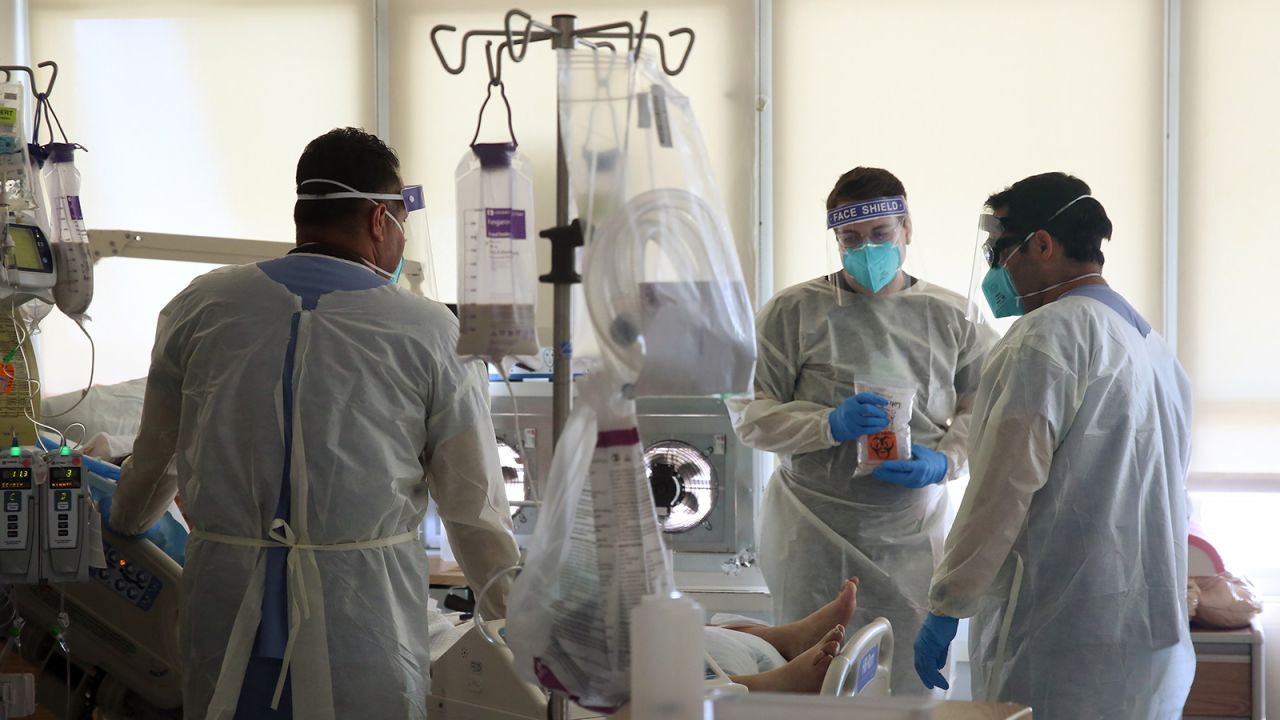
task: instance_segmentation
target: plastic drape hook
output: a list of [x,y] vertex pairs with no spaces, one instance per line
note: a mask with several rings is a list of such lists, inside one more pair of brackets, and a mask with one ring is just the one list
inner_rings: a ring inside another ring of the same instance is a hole
[[541,283],[556,284],[581,284],[581,276],[576,269],[576,249],[583,246],[584,240],[580,219],[574,219],[569,225],[550,228],[539,233],[540,237],[549,239],[552,247],[552,255],[551,272],[540,277]]

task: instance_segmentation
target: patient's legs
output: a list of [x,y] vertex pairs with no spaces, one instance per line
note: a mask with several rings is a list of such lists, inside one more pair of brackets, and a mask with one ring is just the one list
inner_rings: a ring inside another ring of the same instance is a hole
[[728,629],[755,635],[769,642],[789,662],[814,647],[836,625],[847,626],[856,608],[856,595],[858,578],[854,577],[846,582],[833,600],[823,607],[797,622],[779,626],[748,625],[728,626]]

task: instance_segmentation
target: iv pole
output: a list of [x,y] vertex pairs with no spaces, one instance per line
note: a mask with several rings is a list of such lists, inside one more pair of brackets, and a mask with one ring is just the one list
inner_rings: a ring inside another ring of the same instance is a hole
[[[498,49],[496,74],[490,66],[491,84],[497,84],[501,76],[502,55],[505,50],[513,62],[522,62],[531,43],[550,40],[552,49],[572,49],[579,44],[594,50],[615,49],[609,39],[627,39],[628,52],[638,55],[644,40],[651,40],[657,44],[662,67],[668,75],[676,76],[685,68],[696,36],[689,27],[672,30],[667,37],[686,35],[689,41],[677,67],[668,66],[665,42],[661,36],[646,32],[648,12],[641,13],[639,32],[629,21],[578,29],[576,15],[554,14],[550,25],[535,20],[522,10],[512,9],[506,13],[503,30],[471,30],[463,35],[460,61],[456,67],[448,63],[437,37],[439,32],[456,32],[456,26],[438,24],[430,33],[431,42],[444,69],[451,74],[460,75],[467,65],[467,42],[474,36],[504,37]],[[570,364],[572,353],[570,311],[570,287],[582,281],[575,268],[575,250],[583,244],[583,234],[578,220],[569,218],[569,177],[557,110],[556,226],[539,234],[552,242],[552,271],[540,277],[541,282],[554,285],[553,308],[553,445],[557,443],[570,411],[572,377]],[[526,20],[522,34],[513,32],[512,19],[517,16]]]
[[[503,30],[473,30],[463,34],[460,60],[456,68],[448,63],[437,38],[439,32],[456,32],[456,26],[438,24],[430,33],[431,42],[444,69],[452,75],[461,74],[467,65],[467,41],[474,36],[504,37],[498,48],[496,68],[490,63],[490,84],[500,83],[502,54],[505,49],[512,61],[517,63],[523,60],[531,43],[550,40],[552,49],[571,49],[580,44],[593,50],[614,49],[610,39],[627,39],[628,52],[638,58],[641,45],[647,39],[657,43],[663,72],[671,76],[677,75],[685,68],[695,40],[695,33],[687,27],[670,31],[668,37],[687,35],[688,43],[678,65],[673,68],[668,65],[665,45],[661,36],[646,32],[648,11],[641,13],[639,32],[629,21],[578,29],[576,15],[554,14],[550,25],[537,21],[520,9],[511,9],[505,16]],[[540,277],[541,282],[553,284],[553,446],[557,444],[570,411],[572,386],[571,363],[572,352],[570,306],[571,286],[582,281],[576,270],[576,249],[584,244],[580,220],[569,218],[570,185],[558,107],[559,96],[557,87],[557,119],[556,226],[541,232],[552,244],[552,271]],[[554,720],[566,720],[569,716],[569,700],[563,694],[553,691],[548,704],[548,717]],[[525,28],[519,38],[513,33],[511,21],[516,15],[525,19]]]

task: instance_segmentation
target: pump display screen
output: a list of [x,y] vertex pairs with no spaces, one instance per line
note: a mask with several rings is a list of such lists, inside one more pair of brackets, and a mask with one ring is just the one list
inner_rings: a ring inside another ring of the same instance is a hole
[[30,489],[32,486],[32,472],[31,468],[0,468],[0,489]]
[[37,240],[38,229],[31,226],[11,224],[6,226],[6,234],[12,242],[12,248],[6,253],[5,264],[22,271],[51,273],[53,269],[49,256],[41,252],[40,245]]
[[51,467],[50,472],[49,486],[56,489],[75,488],[81,487],[81,468],[77,467]]

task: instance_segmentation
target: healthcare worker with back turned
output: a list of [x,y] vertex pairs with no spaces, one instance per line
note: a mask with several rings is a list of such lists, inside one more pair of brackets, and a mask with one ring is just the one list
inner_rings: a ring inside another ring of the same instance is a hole
[[[422,207],[421,188],[403,185],[395,152],[373,136],[351,127],[325,133],[308,144],[297,165],[296,249],[279,259],[215,270],[195,280],[161,311],[135,453],[126,464],[110,516],[113,529],[136,534],[151,525],[179,490],[192,528],[182,581],[180,627],[185,718],[425,718],[429,682],[428,563],[417,534],[430,494],[436,499],[463,570],[477,588],[518,560],[480,369],[455,357],[458,323],[445,307],[398,287],[408,213]],[[482,609],[490,616],[504,616],[504,581]],[[164,469],[176,457],[176,488]]]
[[[839,178],[827,201],[827,223],[841,252],[843,270],[782,290],[761,310],[757,319],[758,357],[753,398],[728,402],[736,432],[748,446],[779,454],[780,464],[764,497],[759,554],[762,570],[772,596],[775,623],[793,622],[822,607],[847,578],[858,576],[858,608],[848,629],[851,633],[880,615],[892,623],[898,648],[908,648],[927,612],[928,581],[941,554],[947,501],[944,482],[967,472],[966,446],[972,405],[984,357],[996,339],[993,331],[966,321],[964,297],[911,276],[901,270],[912,229],[903,183],[885,169],[858,167]],[[869,473],[859,466],[857,440],[887,428],[886,397],[856,390],[854,384],[873,377],[916,389],[911,417],[912,457],[884,462]],[[927,692],[915,677],[909,652],[895,653],[891,683],[894,694]]]
[[959,617],[971,617],[969,642],[974,698],[1030,704],[1037,720],[1179,718],[1196,668],[1187,621],[1187,524],[1184,484],[1190,457],[1190,390],[1187,377],[1163,340],[1123,297],[1103,281],[1101,242],[1112,234],[1112,222],[1085,182],[1059,172],[1028,177],[988,199],[980,237],[990,266],[981,288],[997,318],[1023,314],[989,356],[978,394],[970,446],[972,477],[930,591],[930,614],[914,646],[917,669],[926,685],[947,687],[941,669]]

